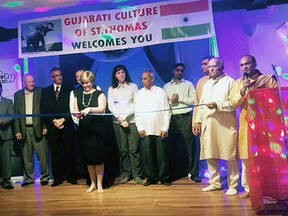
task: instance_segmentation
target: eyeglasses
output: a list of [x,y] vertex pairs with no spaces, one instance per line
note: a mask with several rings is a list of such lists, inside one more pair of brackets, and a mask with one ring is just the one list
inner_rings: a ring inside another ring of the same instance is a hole
[[53,77],[53,78],[62,76],[62,74],[58,74],[56,75],[51,76]]
[[252,62],[245,62],[247,63],[242,63],[241,62],[240,67],[247,66],[252,64]]
[[174,69],[178,72],[184,72],[184,70],[182,69]]
[[218,69],[220,67],[217,65],[209,65],[208,68],[211,69]]

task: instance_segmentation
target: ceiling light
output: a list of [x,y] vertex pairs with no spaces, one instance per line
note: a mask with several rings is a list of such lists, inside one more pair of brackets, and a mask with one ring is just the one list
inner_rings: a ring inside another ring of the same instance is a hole
[[11,8],[16,7],[22,6],[24,3],[21,1],[10,1],[12,2],[8,2],[2,5],[5,7]]

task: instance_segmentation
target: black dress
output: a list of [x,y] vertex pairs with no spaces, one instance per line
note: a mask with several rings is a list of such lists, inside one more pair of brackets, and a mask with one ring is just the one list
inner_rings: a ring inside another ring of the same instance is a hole
[[[79,120],[79,134],[80,142],[82,150],[86,164],[91,165],[101,164],[104,163],[104,148],[103,135],[104,133],[103,116],[97,115],[88,115]],[[90,94],[84,94],[83,91],[76,96],[79,110],[83,110],[88,107],[98,107],[98,96],[104,92],[96,90]],[[84,96],[84,101],[83,99]]]

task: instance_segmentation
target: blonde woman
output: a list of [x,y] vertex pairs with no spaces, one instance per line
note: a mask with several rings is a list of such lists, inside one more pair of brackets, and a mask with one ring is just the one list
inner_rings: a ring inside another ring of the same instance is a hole
[[103,92],[98,90],[94,88],[95,75],[89,71],[85,71],[81,77],[81,83],[83,90],[78,93],[74,105],[74,113],[80,112],[78,116],[79,120],[79,133],[80,143],[88,170],[91,181],[91,186],[87,190],[88,194],[97,188],[98,194],[103,192],[102,182],[104,173],[104,144],[103,140],[104,136],[103,125],[102,121],[103,116],[97,115],[105,112],[106,106],[106,98]]

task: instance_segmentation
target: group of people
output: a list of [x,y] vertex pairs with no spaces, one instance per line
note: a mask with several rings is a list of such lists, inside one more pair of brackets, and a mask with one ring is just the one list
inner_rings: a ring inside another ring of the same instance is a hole
[[[118,65],[114,68],[112,76],[112,85],[109,89],[108,94],[108,105],[109,109],[113,115],[113,125],[118,145],[120,159],[121,183],[126,183],[133,178],[137,184],[142,184],[146,186],[160,182],[166,186],[170,186],[174,176],[173,169],[177,163],[175,159],[177,153],[178,137],[182,136],[187,147],[189,163],[189,173],[192,180],[196,182],[201,182],[199,175],[198,161],[196,155],[194,136],[191,129],[192,109],[191,105],[193,104],[195,95],[195,89],[192,83],[183,79],[184,64],[179,63],[174,66],[172,81],[166,84],[163,89],[154,85],[154,73],[150,71],[144,71],[142,75],[142,81],[143,87],[139,91],[136,84],[132,83],[130,76],[127,69],[124,65]],[[147,181],[143,184],[142,175],[142,163],[144,166],[144,171]],[[171,145],[171,152],[174,158],[170,157],[167,151],[167,145]],[[141,162],[141,148],[143,155],[143,162]]]
[[[173,79],[161,88],[154,84],[154,74],[150,71],[144,71],[142,75],[143,88],[139,90],[137,85],[133,83],[127,69],[124,65],[115,65],[112,75],[112,80],[107,99],[99,87],[94,85],[95,76],[91,71],[77,70],[75,74],[79,85],[75,88],[64,84],[60,68],[52,68],[51,77],[53,84],[43,89],[36,86],[32,75],[25,75],[23,80],[24,88],[14,94],[14,109],[12,100],[1,97],[0,105],[0,114],[9,115],[17,114],[22,116],[0,118],[0,139],[3,179],[2,187],[8,189],[14,189],[10,182],[11,172],[10,154],[13,135],[10,125],[14,125],[15,136],[22,146],[24,180],[21,186],[25,186],[34,183],[34,150],[41,168],[41,185],[47,185],[49,180],[48,163],[48,145],[50,148],[53,179],[52,188],[62,184],[66,177],[68,183],[77,184],[75,152],[73,142],[73,131],[78,130],[81,153],[89,174],[89,187],[86,192],[91,192],[97,189],[98,194],[103,192],[102,180],[103,182],[105,156],[104,151],[104,136],[103,119],[107,104],[110,111],[113,116],[113,127],[119,151],[121,183],[125,184],[133,178],[136,184],[147,186],[160,182],[166,186],[170,186],[172,181],[176,179],[177,159],[179,138],[181,137],[187,149],[188,161],[188,177],[195,182],[200,182],[198,160],[196,150],[195,136],[200,135],[200,160],[207,160],[209,175],[209,185],[201,190],[205,192],[222,189],[220,180],[219,159],[227,160],[228,176],[228,186],[227,195],[236,195],[238,191],[239,170],[238,165],[238,145],[242,162],[242,185],[246,192],[242,197],[249,197],[249,189],[247,168],[248,150],[248,127],[245,119],[247,93],[252,89],[277,87],[278,83],[275,77],[271,75],[265,75],[256,69],[257,65],[255,58],[250,55],[245,55],[240,60],[240,68],[244,75],[236,81],[224,72],[224,63],[222,59],[210,56],[203,58],[202,67],[205,76],[199,80],[196,89],[190,81],[184,79],[185,65],[181,63],[174,64],[173,73]],[[241,108],[239,136],[235,109]],[[142,177],[144,172],[147,180],[144,184]],[[3,87],[0,83],[0,94]],[[65,163],[62,161],[64,152]]]
[[[240,58],[240,66],[243,76],[236,81],[224,73],[224,62],[221,58],[203,59],[202,66],[202,70],[208,66],[207,70],[203,70],[205,73],[205,77],[199,80],[196,90],[196,104],[200,105],[194,112],[195,119],[193,117],[192,130],[195,135],[200,134],[201,140],[200,160],[207,160],[208,168],[210,176],[209,181],[209,185],[201,190],[207,192],[222,189],[222,184],[220,178],[219,159],[227,161],[228,179],[228,189],[225,194],[232,196],[238,194],[238,183],[239,177],[238,158],[242,159],[242,186],[245,191],[240,197],[245,198],[249,197],[248,164],[248,125],[245,118],[247,110],[247,95],[249,90],[263,88],[273,88],[279,85],[275,76],[262,74],[257,68],[256,58],[248,54]],[[241,111],[239,124],[240,126],[239,131],[235,110],[240,107]]]

